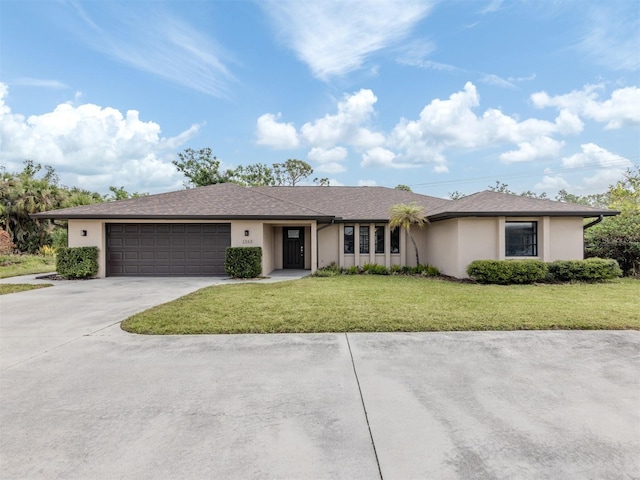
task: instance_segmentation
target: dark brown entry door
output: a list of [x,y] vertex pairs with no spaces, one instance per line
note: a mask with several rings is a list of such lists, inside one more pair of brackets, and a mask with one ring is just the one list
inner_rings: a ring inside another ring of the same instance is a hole
[[283,230],[283,269],[304,269],[304,228],[296,227],[295,228],[285,227]]

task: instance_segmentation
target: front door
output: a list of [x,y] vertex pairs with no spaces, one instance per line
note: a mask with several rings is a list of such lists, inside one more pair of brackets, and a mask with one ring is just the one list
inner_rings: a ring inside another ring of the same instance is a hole
[[293,228],[289,227],[285,227],[283,230],[283,269],[304,269],[304,228],[298,227]]

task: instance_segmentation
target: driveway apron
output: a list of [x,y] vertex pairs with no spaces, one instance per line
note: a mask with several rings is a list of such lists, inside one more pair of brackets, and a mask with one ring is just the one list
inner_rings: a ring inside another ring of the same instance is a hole
[[638,478],[640,471],[640,331],[601,332],[571,331],[252,335],[146,336],[124,333],[118,323],[133,313],[216,282],[210,279],[109,279],[58,283],[53,287],[0,297],[0,478],[7,479],[177,479],[215,478],[236,479],[473,479],[550,478],[577,479]]

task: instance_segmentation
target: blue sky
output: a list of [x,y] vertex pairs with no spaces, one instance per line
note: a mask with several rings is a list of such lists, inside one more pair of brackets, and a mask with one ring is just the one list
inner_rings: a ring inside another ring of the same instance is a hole
[[602,192],[627,169],[640,164],[640,4],[636,1],[315,1],[142,1],[0,0],[0,163],[10,171],[19,171],[25,158],[54,166],[64,184],[106,193],[111,184],[128,190],[154,193],[182,188],[184,179],[171,163],[184,148],[210,147],[225,168],[297,158],[310,162],[317,177],[328,177],[333,185],[410,185],[415,192],[445,197],[451,192],[473,193],[501,181],[516,191],[546,191],[552,198],[561,187],[578,194]]

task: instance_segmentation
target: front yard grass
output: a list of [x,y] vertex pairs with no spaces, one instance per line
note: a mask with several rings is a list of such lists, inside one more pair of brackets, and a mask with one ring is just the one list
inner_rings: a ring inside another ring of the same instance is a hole
[[597,284],[576,283],[504,286],[457,283],[435,279],[395,276],[363,276],[310,277],[295,281],[270,284],[255,283],[208,287],[171,302],[134,315],[122,323],[122,329],[134,333],[155,334],[285,333],[320,332],[405,332],[473,330],[568,329],[640,329],[640,280],[623,279]]
[[0,295],[2,295],[20,292],[52,286],[52,284],[0,284]]
[[55,256],[31,255],[0,255],[0,278],[6,278],[16,276],[51,272],[55,271]]

